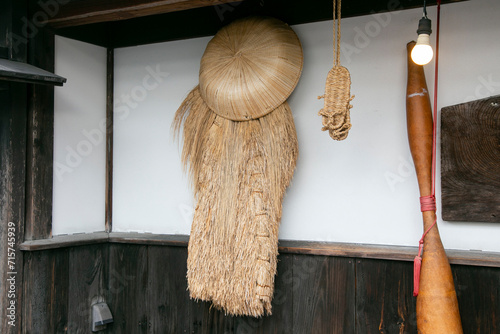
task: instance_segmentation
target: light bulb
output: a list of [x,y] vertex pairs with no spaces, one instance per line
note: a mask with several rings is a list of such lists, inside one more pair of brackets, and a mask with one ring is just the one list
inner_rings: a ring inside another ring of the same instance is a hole
[[433,56],[433,50],[430,45],[430,41],[429,34],[422,33],[418,36],[416,44],[413,49],[411,53],[411,57],[414,62],[419,65],[426,65],[432,60]]
[[426,17],[425,4],[424,7],[424,17],[419,20],[419,25],[417,31],[418,36],[416,44],[413,49],[411,53],[411,57],[414,62],[419,65],[423,65],[428,64],[431,60],[433,56],[433,51],[430,45],[430,41],[429,37],[432,31],[431,28],[431,20]]

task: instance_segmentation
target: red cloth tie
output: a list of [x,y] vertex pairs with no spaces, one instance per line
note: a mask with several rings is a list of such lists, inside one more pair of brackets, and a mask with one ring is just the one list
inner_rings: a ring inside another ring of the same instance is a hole
[[428,195],[430,196],[426,196],[420,197],[421,211],[421,212],[432,211],[436,211],[436,205],[435,196],[433,195]]

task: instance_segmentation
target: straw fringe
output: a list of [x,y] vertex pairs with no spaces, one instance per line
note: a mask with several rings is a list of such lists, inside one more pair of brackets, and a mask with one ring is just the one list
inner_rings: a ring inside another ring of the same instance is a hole
[[218,116],[207,107],[196,86],[177,111],[173,125],[174,130],[178,134],[184,121],[184,141],[182,157],[184,167],[188,168],[197,201],[188,249],[188,284],[191,298],[212,301],[215,307],[224,309],[226,314],[260,316],[271,311],[271,302],[273,294],[278,250],[278,228],[281,217],[282,201],[286,189],[292,178],[298,155],[298,144],[292,114],[286,102],[264,117],[246,122],[235,122]]

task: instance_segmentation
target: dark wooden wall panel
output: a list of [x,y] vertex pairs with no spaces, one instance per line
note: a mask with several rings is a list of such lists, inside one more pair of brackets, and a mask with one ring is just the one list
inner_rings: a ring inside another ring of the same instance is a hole
[[246,317],[234,317],[234,327],[235,333],[254,334],[289,333],[293,333],[293,300],[294,292],[299,286],[294,287],[294,279],[293,266],[294,256],[289,254],[279,255],[277,269],[278,272],[275,278],[275,288],[274,297],[272,303],[272,315],[260,318]]
[[22,327],[24,333],[65,333],[67,330],[67,319],[69,312],[68,303],[69,281],[69,252],[66,248],[62,250],[53,250],[42,252],[34,252],[26,253],[25,258],[24,269],[25,275],[24,280],[23,321]]
[[[115,321],[103,333],[133,334],[138,333],[215,333],[219,334],[324,333],[360,334],[383,333],[416,333],[416,299],[412,296],[413,282],[412,262],[311,255],[284,254],[279,256],[272,315],[260,318],[226,316],[220,311],[210,307],[210,303],[190,301],[187,289],[186,271],[187,249],[183,247],[103,243],[50,250],[25,252],[24,310],[23,333],[90,333],[90,306],[97,301],[107,301]],[[500,268],[452,265],[464,329],[464,333],[489,334],[500,332]]]
[[[118,245],[111,244],[109,247],[109,263],[108,304],[113,315],[114,319],[114,323],[109,326],[109,332],[118,334],[125,333],[129,334],[142,333],[148,333],[149,321],[148,316],[149,312],[148,307],[150,296],[154,301],[158,291],[152,291],[148,289],[148,247],[143,245]],[[169,273],[168,268],[163,268]]]
[[293,267],[294,290],[293,299],[293,333],[337,333],[342,334],[355,333],[355,316],[354,311],[355,289],[354,260],[350,258],[341,258],[318,256],[294,255]]
[[417,333],[416,322],[416,300],[413,296],[413,264],[409,262],[390,261],[363,259],[356,259],[356,307],[357,329],[356,333],[362,334],[373,333]]
[[210,308],[210,304],[202,301],[200,306],[203,315],[202,319],[201,326],[195,333],[202,333],[219,334],[234,333],[234,317],[230,316],[225,316],[223,312],[213,308]]
[[40,252],[38,253],[28,253],[25,257],[25,261],[24,270],[27,274],[24,281],[24,295],[25,299],[23,303],[24,325],[24,329],[26,333],[36,333],[35,329],[45,332],[50,332],[51,315],[47,311],[46,305],[51,305],[50,289],[46,288],[51,286],[54,278],[50,276],[50,271],[46,269],[52,266],[54,259],[53,252]]
[[473,267],[467,266],[453,265],[452,268],[457,294],[464,333],[500,333],[500,268]]
[[108,276],[108,245],[88,245],[90,246],[76,247],[69,249],[69,279],[68,294],[69,302],[68,307],[70,311],[68,315],[68,332],[78,334],[89,333],[91,328],[91,305],[98,302],[106,301]]
[[187,253],[185,248],[167,248],[159,246],[149,246],[148,255],[148,291],[154,291],[148,299],[148,309],[150,328],[149,333],[159,333],[163,332],[172,333],[184,333],[192,332],[194,327],[191,323],[192,307],[187,289],[186,270],[187,272]]
[[69,249],[63,249],[53,253],[53,260],[51,261],[50,274],[53,280],[50,288],[51,294],[51,301],[49,309],[51,317],[50,320],[50,330],[46,333],[64,333],[68,332],[69,299],[69,271],[70,265]]

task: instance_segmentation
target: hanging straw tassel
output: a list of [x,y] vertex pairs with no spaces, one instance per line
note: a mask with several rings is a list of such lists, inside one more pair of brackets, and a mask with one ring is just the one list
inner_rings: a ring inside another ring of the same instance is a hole
[[[323,126],[322,131],[329,131],[330,137],[335,140],[342,140],[346,138],[351,127],[350,116],[350,110],[353,106],[349,103],[355,97],[350,95],[351,80],[349,71],[344,67],[340,65],[340,42],[341,0],[335,0],[333,0],[333,7],[334,33],[334,38],[337,42],[334,46],[334,67],[328,72],[325,88],[325,95],[317,97],[319,99],[324,98],[324,108],[320,110],[318,114],[322,117],[322,122]],[[335,14],[337,8],[337,19]],[[338,7],[336,5],[336,1],[338,1]]]

